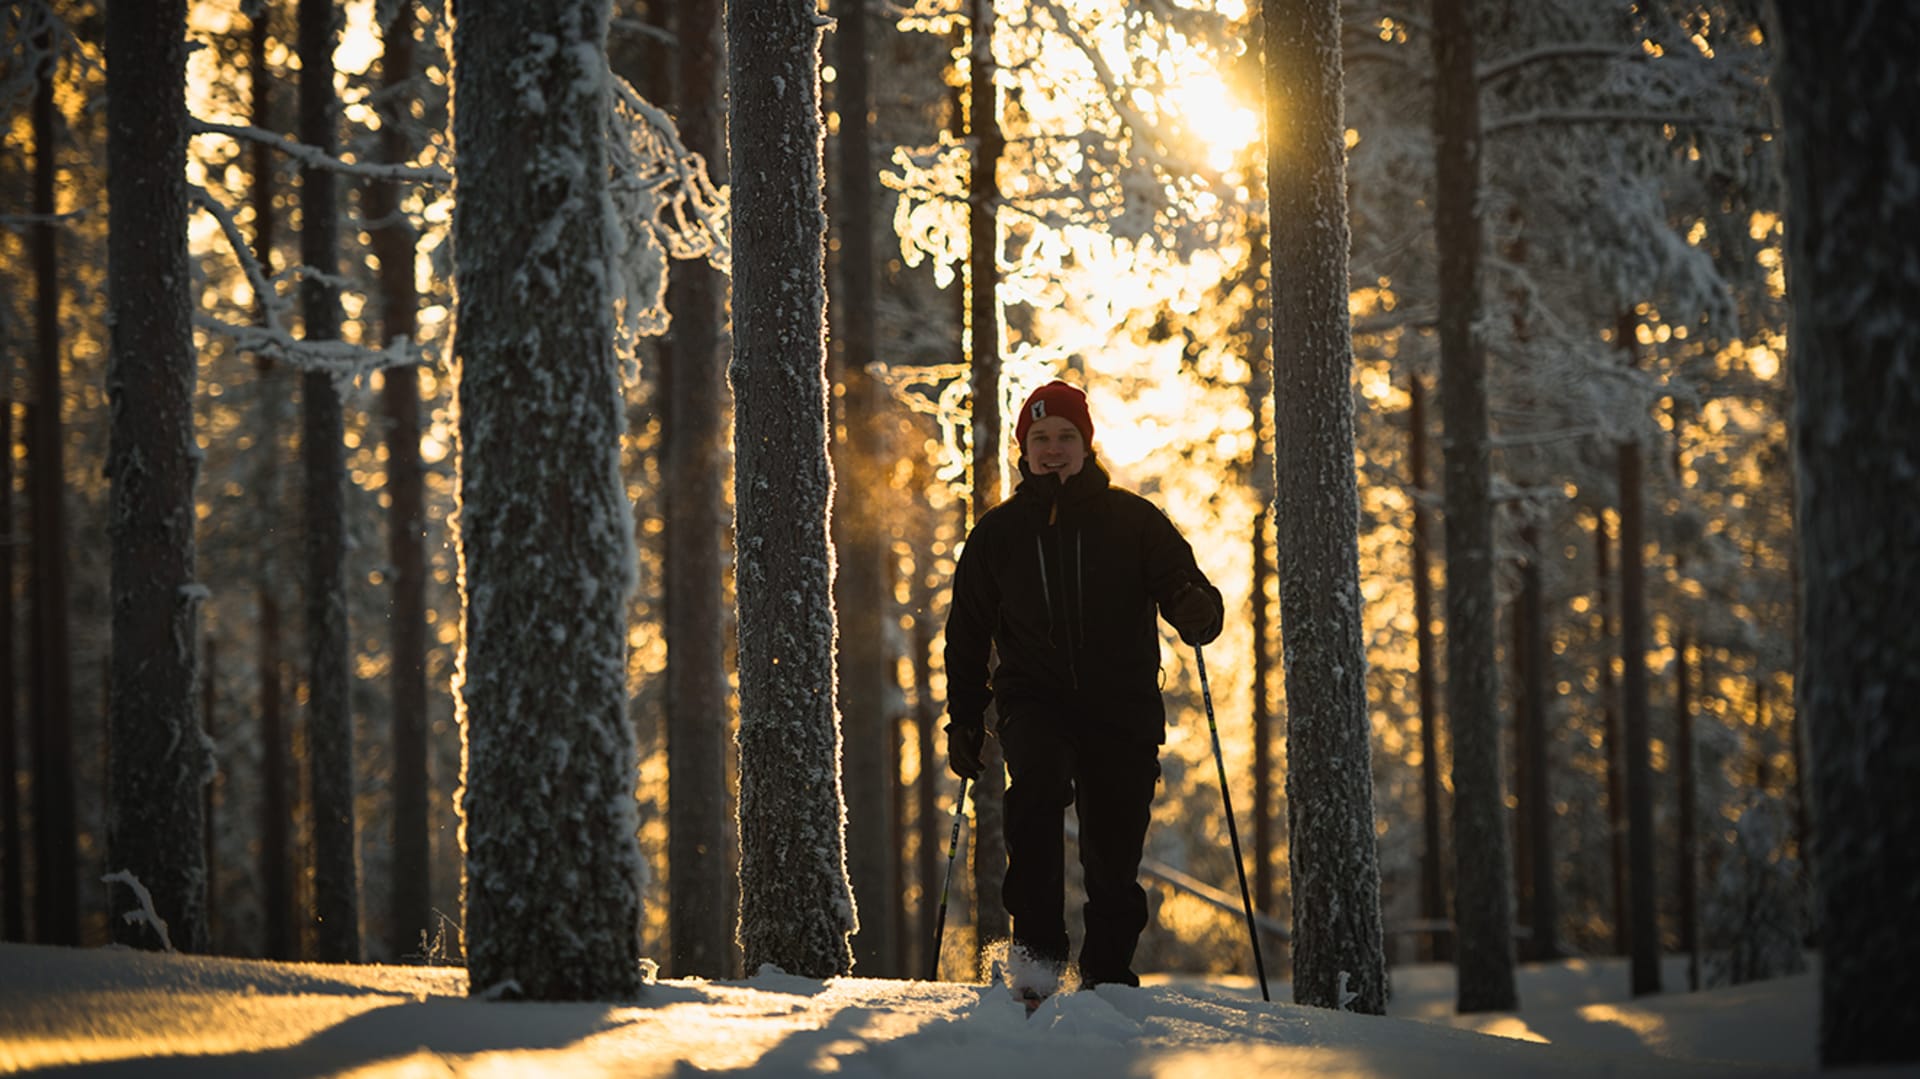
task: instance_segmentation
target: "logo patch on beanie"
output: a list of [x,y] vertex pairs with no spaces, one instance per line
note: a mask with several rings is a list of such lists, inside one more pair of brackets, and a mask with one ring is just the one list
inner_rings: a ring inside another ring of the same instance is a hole
[[1046,403],[1044,399],[1036,399],[1032,404],[1030,410],[1032,419],[1037,421],[1046,417]]

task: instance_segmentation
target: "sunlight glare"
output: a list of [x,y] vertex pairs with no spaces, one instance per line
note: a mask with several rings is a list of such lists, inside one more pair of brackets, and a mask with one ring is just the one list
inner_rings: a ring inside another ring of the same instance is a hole
[[1208,72],[1199,74],[1189,73],[1171,93],[1171,105],[1191,132],[1205,144],[1207,165],[1216,172],[1227,172],[1239,155],[1261,137],[1260,119],[1255,112],[1241,103],[1217,73]]

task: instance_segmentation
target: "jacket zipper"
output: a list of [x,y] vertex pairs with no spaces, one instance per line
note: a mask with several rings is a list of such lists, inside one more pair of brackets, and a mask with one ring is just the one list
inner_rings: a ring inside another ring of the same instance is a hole
[[[1039,566],[1043,596],[1048,615],[1048,644],[1058,647],[1054,637],[1055,624],[1051,602],[1050,588],[1042,538],[1036,534],[1036,556]],[[1068,638],[1065,650],[1067,655],[1071,687],[1077,691],[1079,687],[1077,675],[1076,640],[1073,611],[1066,609]],[[1078,537],[1076,533],[1076,582],[1078,578]],[[1063,567],[1062,578],[1064,587],[1066,580]]]

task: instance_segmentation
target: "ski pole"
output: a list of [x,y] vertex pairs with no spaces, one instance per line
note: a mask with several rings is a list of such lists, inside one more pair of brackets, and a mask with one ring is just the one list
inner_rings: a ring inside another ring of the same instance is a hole
[[1268,989],[1246,874],[1242,860],[1219,735],[1217,729],[1204,657],[1200,646],[1195,645],[1196,662],[1223,799],[1235,866],[1238,876],[1248,930],[1263,1001],[1271,1001]]
[[948,861],[941,894],[929,966],[929,981],[937,981],[944,927],[948,906],[953,869],[956,862],[969,780],[962,776],[959,797],[951,830]]

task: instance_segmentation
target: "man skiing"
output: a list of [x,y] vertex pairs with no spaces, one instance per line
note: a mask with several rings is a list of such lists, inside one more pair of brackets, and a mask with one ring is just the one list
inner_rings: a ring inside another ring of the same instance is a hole
[[979,778],[988,701],[997,704],[996,730],[1011,777],[1004,805],[1009,863],[1001,894],[1010,914],[1015,961],[1039,967],[1030,1001],[1052,990],[1069,957],[1064,913],[1064,809],[1075,805],[1086,900],[1078,966],[1082,986],[1139,985],[1131,960],[1147,919],[1146,896],[1137,879],[1165,735],[1156,611],[1164,615],[1189,645],[1203,645],[1218,637],[1225,612],[1220,594],[1199,570],[1189,544],[1157,506],[1112,484],[1092,451],[1094,429],[1083,391],[1056,380],[1034,391],[1020,411],[1015,430],[1023,479],[1012,498],[983,515],[968,537],[956,569],[946,635],[949,765],[958,777]]

